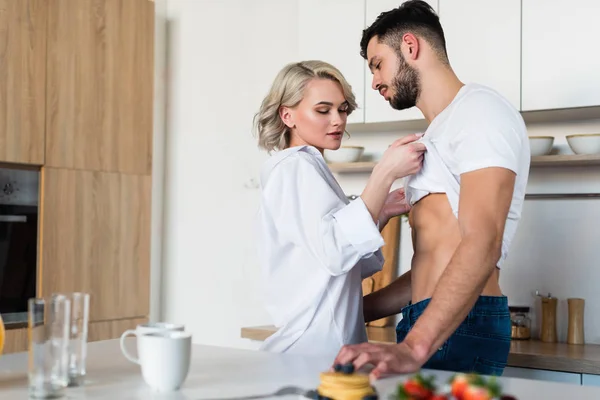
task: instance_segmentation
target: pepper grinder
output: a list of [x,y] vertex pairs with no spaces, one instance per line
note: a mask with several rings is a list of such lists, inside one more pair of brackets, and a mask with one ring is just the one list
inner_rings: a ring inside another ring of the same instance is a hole
[[557,342],[557,329],[556,322],[557,302],[557,298],[551,296],[550,292],[547,297],[541,296],[542,310],[542,323],[540,339],[543,342]]
[[572,344],[584,344],[584,299],[578,298],[568,298],[568,312],[569,314],[567,343]]

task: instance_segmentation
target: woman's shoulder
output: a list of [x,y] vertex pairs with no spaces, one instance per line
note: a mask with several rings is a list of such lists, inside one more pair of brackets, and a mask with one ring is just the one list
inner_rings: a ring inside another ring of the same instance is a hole
[[297,146],[280,151],[270,157],[263,165],[261,173],[261,181],[265,184],[274,173],[279,174],[285,174],[312,173],[317,172],[324,177],[323,168],[327,168],[326,164],[320,152],[312,146],[304,145],[306,146]]

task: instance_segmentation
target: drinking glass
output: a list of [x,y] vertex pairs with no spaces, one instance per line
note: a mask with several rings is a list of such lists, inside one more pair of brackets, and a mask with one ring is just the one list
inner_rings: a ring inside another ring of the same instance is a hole
[[68,384],[70,311],[71,307],[70,301],[65,295],[53,295],[49,297],[29,299],[28,304],[29,365],[28,372],[30,396],[34,398],[56,398],[64,396],[64,391]]
[[69,334],[69,386],[79,386],[83,384],[86,374],[87,342],[88,334],[89,307],[90,295],[86,293],[76,292],[65,295],[71,301],[71,314]]

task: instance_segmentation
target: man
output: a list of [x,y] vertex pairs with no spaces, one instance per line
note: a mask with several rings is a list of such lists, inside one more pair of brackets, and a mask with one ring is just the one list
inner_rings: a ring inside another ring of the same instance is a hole
[[507,301],[499,286],[499,274],[519,221],[528,177],[530,155],[526,128],[518,111],[504,98],[492,89],[478,84],[463,84],[453,72],[446,53],[445,38],[438,17],[426,2],[411,0],[388,12],[381,14],[371,26],[364,30],[361,42],[361,54],[367,61],[373,76],[372,86],[397,110],[417,106],[430,124],[422,140],[427,148],[423,169],[405,182],[414,251],[411,270],[386,287],[364,298],[364,311],[366,322],[402,312],[403,317],[397,328],[397,345],[362,344],[343,347],[334,362],[343,364],[353,362],[356,368],[369,364],[373,365],[372,375],[375,379],[387,374],[415,372],[420,367],[501,375],[510,349],[511,326]]

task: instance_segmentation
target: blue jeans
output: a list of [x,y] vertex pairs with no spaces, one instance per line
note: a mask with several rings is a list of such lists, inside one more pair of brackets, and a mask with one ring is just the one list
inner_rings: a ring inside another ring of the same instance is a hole
[[[426,363],[423,368],[462,372],[474,372],[486,375],[502,375],[509,354],[511,341],[511,321],[507,298],[503,296],[480,296],[471,311],[455,332]],[[397,342],[401,342],[430,302],[430,298],[417,303],[409,305],[402,310],[403,319],[398,323],[396,330]]]

